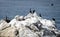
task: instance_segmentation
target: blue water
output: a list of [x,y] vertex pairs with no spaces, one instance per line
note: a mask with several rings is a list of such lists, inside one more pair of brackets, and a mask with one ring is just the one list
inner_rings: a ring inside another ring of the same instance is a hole
[[[32,10],[35,9],[38,14],[41,13],[43,18],[50,19],[54,17],[56,20],[56,24],[58,29],[60,29],[60,0],[0,0],[0,19],[5,18],[3,17],[7,16],[12,19],[15,15],[23,15],[24,16],[28,14],[29,13],[29,9],[32,8]],[[53,6],[50,5],[53,3]]]

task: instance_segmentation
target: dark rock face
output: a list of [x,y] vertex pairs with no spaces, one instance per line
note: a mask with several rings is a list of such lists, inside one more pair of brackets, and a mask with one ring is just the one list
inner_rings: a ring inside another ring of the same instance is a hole
[[50,36],[54,35],[54,33],[46,29],[45,28],[43,36],[47,36],[50,35]]
[[60,34],[58,34],[57,37],[60,37]]
[[[40,31],[42,29],[41,25],[42,27],[42,23],[39,21],[37,22],[32,24],[35,25]],[[40,26],[37,25],[40,24]]]
[[55,35],[57,34],[53,31],[50,31]]
[[34,30],[28,26],[25,26],[31,30]]
[[16,37],[19,33],[19,31],[17,29],[15,32]]

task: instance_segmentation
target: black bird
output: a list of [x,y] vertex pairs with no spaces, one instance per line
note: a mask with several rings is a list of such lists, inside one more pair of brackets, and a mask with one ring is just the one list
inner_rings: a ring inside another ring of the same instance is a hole
[[5,20],[8,24],[10,21],[6,15]]
[[29,12],[32,13],[31,9],[31,7]]
[[54,6],[53,2],[51,5],[52,6]]
[[33,10],[33,14],[35,11],[36,10]]
[[39,15],[41,17],[42,17],[40,13]]
[[53,21],[55,21],[55,18],[52,18]]

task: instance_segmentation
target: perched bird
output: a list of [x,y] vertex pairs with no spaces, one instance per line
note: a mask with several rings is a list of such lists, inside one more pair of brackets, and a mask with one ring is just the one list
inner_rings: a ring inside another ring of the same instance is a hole
[[34,9],[32,12],[31,7],[29,12],[33,14],[35,11]]
[[33,10],[33,14],[35,11],[36,10]]
[[42,17],[40,13],[39,15],[41,17]]
[[31,9],[31,7],[29,12],[32,13]]
[[55,18],[52,18],[53,21],[55,21]]
[[18,35],[19,33],[19,31],[17,29],[15,32],[15,35]]
[[5,20],[8,24],[10,21],[6,15]]

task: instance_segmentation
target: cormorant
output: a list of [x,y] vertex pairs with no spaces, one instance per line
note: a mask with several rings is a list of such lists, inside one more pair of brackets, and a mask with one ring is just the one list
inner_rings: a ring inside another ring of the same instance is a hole
[[50,31],[55,35],[57,34],[53,31]]
[[35,11],[36,10],[33,10],[33,14]]
[[53,21],[55,21],[55,18],[52,18]]
[[31,7],[29,12],[32,13],[31,9]]
[[42,17],[40,13],[39,15],[41,17]]
[[5,20],[8,24],[10,21],[6,15]]
[[60,34],[58,34],[57,37],[60,37]]

